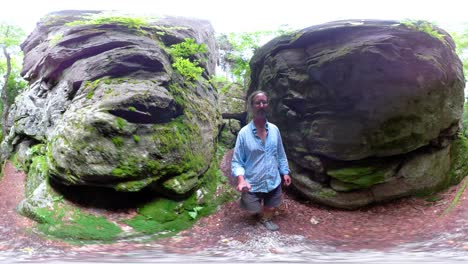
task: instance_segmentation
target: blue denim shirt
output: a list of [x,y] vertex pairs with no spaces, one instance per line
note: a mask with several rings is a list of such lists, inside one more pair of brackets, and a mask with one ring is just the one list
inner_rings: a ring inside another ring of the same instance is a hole
[[276,188],[281,182],[280,174],[289,174],[289,168],[280,133],[278,128],[274,124],[267,122],[265,126],[267,134],[264,144],[256,134],[257,130],[252,120],[249,124],[242,128],[238,134],[234,151],[231,168],[233,176],[244,175],[244,179],[251,185],[251,192],[268,192]]

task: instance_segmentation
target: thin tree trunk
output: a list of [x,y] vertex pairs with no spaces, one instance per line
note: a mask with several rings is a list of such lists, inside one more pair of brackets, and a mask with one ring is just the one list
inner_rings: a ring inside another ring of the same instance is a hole
[[6,47],[3,47],[3,52],[6,59],[7,65],[7,70],[5,75],[4,76],[4,83],[2,89],[1,95],[1,99],[3,104],[2,121],[2,142],[5,137],[6,137],[7,131],[7,120],[9,112],[10,107],[8,103],[8,95],[7,91],[8,87],[8,82],[11,72],[11,60],[10,55],[7,50]]

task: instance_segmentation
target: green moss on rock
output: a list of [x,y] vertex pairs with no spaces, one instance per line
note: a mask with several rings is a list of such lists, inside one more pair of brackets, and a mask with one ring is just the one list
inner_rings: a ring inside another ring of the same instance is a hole
[[[225,179],[217,167],[209,169],[201,180],[197,190],[192,192],[190,196],[186,199],[177,201],[164,198],[158,198],[147,204],[141,206],[138,210],[138,215],[131,219],[125,222],[139,232],[147,234],[155,234],[157,237],[173,235],[180,231],[188,228],[194,224],[198,218],[211,214],[219,205],[233,198],[234,194],[228,191],[222,193],[222,195],[217,194],[218,188],[222,186],[227,186]],[[233,189],[226,187],[226,191]]]
[[453,141],[451,151],[450,153],[451,157],[451,169],[449,173],[449,185],[457,184],[467,176],[468,176],[468,138],[461,134],[457,139]]
[[366,188],[376,184],[381,183],[385,181],[385,172],[382,168],[370,166],[365,166],[363,167],[349,167],[330,170],[327,171],[327,174],[334,178],[339,180],[345,183],[350,183],[363,188]]
[[93,240],[108,241],[115,240],[122,230],[115,224],[110,222],[103,217],[100,217],[85,213],[78,209],[70,210],[71,208],[64,207],[55,203],[54,208],[38,208],[36,212],[39,224],[38,228],[41,232],[59,238],[67,240],[84,240],[89,241]]

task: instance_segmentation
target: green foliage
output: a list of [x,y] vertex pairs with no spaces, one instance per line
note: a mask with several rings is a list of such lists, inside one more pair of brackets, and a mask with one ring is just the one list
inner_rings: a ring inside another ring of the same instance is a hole
[[[198,192],[193,192],[186,200],[177,201],[164,198],[158,198],[142,206],[138,210],[138,215],[131,219],[124,222],[139,232],[147,234],[154,234],[158,237],[165,237],[173,235],[180,231],[188,228],[194,224],[196,220],[201,217],[206,216],[214,212],[219,205],[234,198],[235,191],[229,192],[233,188],[228,189],[226,179],[219,170],[215,163],[205,174],[200,182],[199,189],[204,196],[200,199]],[[227,190],[221,195],[216,195],[218,188],[226,188]]]
[[263,43],[272,38],[278,36],[290,33],[292,31],[286,26],[281,26],[277,31],[262,31],[250,32],[236,33],[222,34],[217,37],[217,42],[220,49],[221,58],[220,65],[223,70],[231,74],[235,81],[241,84],[244,84],[245,80],[250,74],[250,67],[249,62],[254,53]]
[[449,182],[446,186],[451,185],[458,184],[462,179],[468,175],[468,138],[462,135],[454,141],[451,148],[451,169],[449,173]]
[[50,39],[49,43],[49,46],[55,46],[63,37],[63,33],[60,33],[55,35]]
[[198,207],[195,207],[192,209],[193,210],[188,212],[189,216],[193,219],[196,219],[198,215],[198,212],[202,210],[204,208],[200,206],[196,206]]
[[86,97],[88,99],[92,99],[93,95],[94,97],[94,92],[97,87],[99,84],[101,80],[102,79],[98,79],[91,82],[92,81],[85,81],[84,86],[85,89],[89,89],[88,90]]
[[358,186],[363,188],[367,188],[371,186],[385,181],[385,171],[380,168],[376,167],[366,166],[361,167],[348,167],[332,170],[328,170],[327,174],[334,178],[346,183],[350,183]]
[[20,43],[22,42],[24,37],[25,37],[25,33],[23,29],[17,26],[9,24],[0,24],[0,47],[12,48],[18,48]]
[[176,70],[178,72],[183,76],[189,80],[197,80],[201,75],[203,71],[203,68],[199,67],[197,62],[192,62],[188,59],[182,58],[180,58],[175,60],[175,61],[172,65]]
[[122,147],[124,144],[124,139],[122,137],[116,136],[118,137],[113,137],[112,140],[113,144],[117,147]]
[[206,53],[208,51],[205,44],[197,44],[194,39],[186,38],[183,43],[175,44],[170,46],[169,51],[172,57],[174,62],[172,65],[177,72],[186,78],[190,81],[198,80],[203,72],[203,68],[199,66],[199,61],[195,59],[195,55],[200,54]]
[[170,54],[175,58],[191,58],[193,55],[206,53],[208,50],[206,45],[204,44],[197,44],[194,39],[190,38],[186,38],[183,43],[175,44],[170,46]]
[[124,119],[120,117],[117,117],[117,125],[119,128],[119,129],[123,130],[125,126],[127,123],[128,122]]
[[446,35],[442,34],[434,28],[433,24],[430,23],[426,21],[418,20],[417,21],[411,20],[404,20],[406,21],[401,21],[400,23],[408,28],[418,31],[424,32],[433,37],[440,40],[445,42],[444,38],[445,36]]
[[[1,112],[2,116],[2,120],[5,120],[12,102],[21,89],[22,89],[27,85],[20,76],[20,66],[18,66],[22,60],[22,54],[20,51],[19,45],[23,39],[25,35],[24,31],[20,27],[8,24],[0,24],[0,76],[3,76],[0,80],[0,89],[2,89]],[[2,127],[1,137],[6,131],[6,129]]]
[[465,101],[464,107],[464,111],[462,119],[463,119],[463,127],[462,132],[464,136],[468,138],[468,101]]
[[225,76],[215,75],[210,78],[209,82],[216,88],[219,93],[227,93],[230,87],[233,85]]
[[106,14],[99,14],[97,15],[93,15],[87,16],[82,20],[78,20],[70,22],[65,24],[65,26],[91,25],[113,24],[122,25],[132,29],[140,30],[142,27],[150,25],[146,20],[142,18],[122,16],[117,16]]
[[[20,76],[22,58],[21,54],[17,54],[12,57],[12,65],[11,73],[8,80],[7,87],[7,95],[8,101],[7,101],[10,106],[14,101],[17,95],[27,86],[27,82]],[[0,54],[0,76],[4,76],[6,69],[6,64]],[[0,85],[4,85],[4,79],[0,79]],[[3,105],[0,100],[0,106],[3,110]]]
[[[468,75],[468,28],[467,28],[462,31],[458,32],[452,32],[451,35],[456,45],[456,51],[458,55],[462,61],[465,78],[466,79]],[[468,95],[465,95],[465,97],[468,97]]]

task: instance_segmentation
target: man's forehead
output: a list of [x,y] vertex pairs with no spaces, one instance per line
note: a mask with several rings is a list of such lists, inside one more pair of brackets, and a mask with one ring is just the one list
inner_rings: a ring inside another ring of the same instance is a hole
[[256,95],[255,95],[253,99],[254,99],[254,101],[258,99],[264,99],[261,97],[265,97],[263,98],[267,99],[267,97],[264,93],[260,93]]

